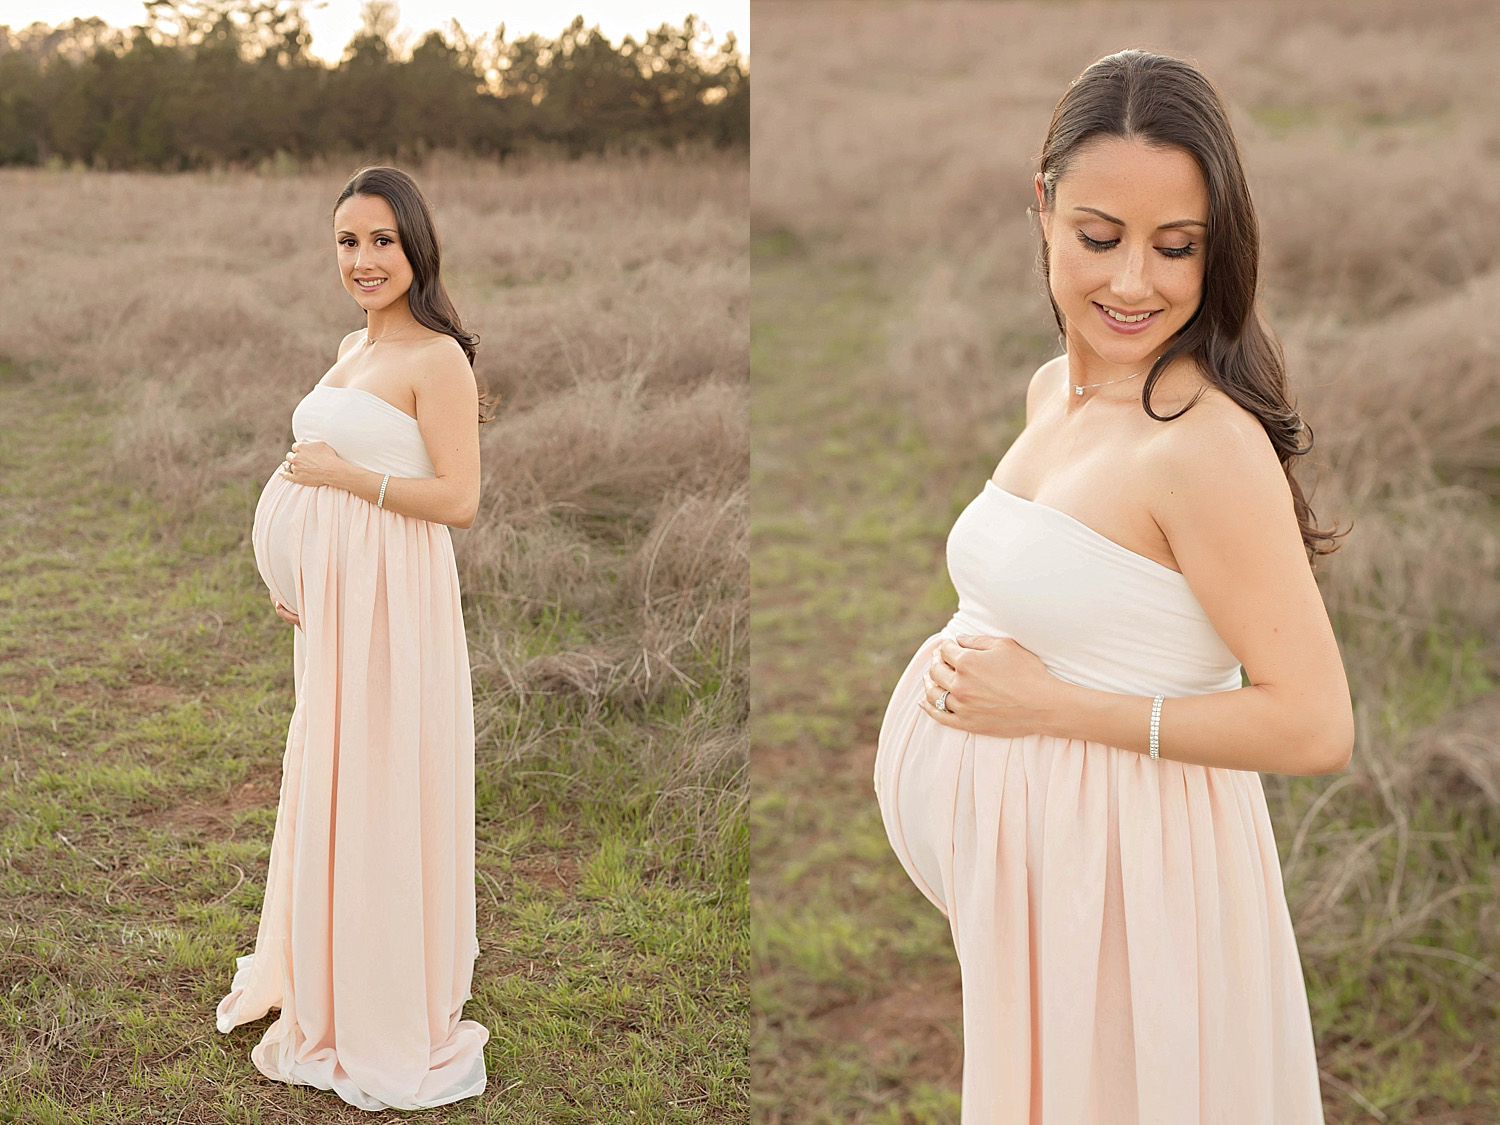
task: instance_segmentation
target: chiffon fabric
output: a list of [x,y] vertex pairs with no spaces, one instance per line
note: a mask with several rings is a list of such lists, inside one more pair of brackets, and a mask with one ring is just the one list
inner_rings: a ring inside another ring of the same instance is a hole
[[1185,764],[1089,741],[1040,735],[1001,739],[943,727],[919,709],[923,673],[942,638],[970,634],[1012,637],[1065,681],[1109,692],[1170,698],[1239,688],[1240,666],[1214,630],[1183,575],[1103,536],[1062,511],[1016,496],[990,481],[953,525],[947,557],[960,608],[944,629],[921,645],[893,692],[879,737],[874,783],[889,841],[914,883],[948,919],[962,974],[964,1053],[961,1122],[971,1125],[1312,1125],[1323,1120],[1309,1008],[1264,795],[1258,773]]
[[[230,990],[217,1007],[220,1032],[281,1009],[250,1054],[255,1067],[271,1079],[333,1090],[347,1103],[365,1110],[425,1108],[480,1094],[486,1085],[484,1025],[461,1018],[477,954],[474,870],[474,734],[470,674],[451,539],[447,526],[391,512],[339,488],[302,486],[277,468],[261,493],[252,535],[257,566],[272,595],[301,617],[294,634],[295,707],[288,732],[265,896],[253,953],[238,958]],[[373,471],[408,477],[435,477],[416,419],[368,391],[317,384],[292,415],[298,441],[326,441],[344,459]]]

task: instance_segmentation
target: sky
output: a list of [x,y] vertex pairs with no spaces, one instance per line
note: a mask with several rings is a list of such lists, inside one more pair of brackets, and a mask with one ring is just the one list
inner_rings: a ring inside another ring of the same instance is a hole
[[[407,33],[413,45],[427,30],[440,29],[455,17],[470,36],[492,31],[504,21],[510,41],[535,31],[554,38],[580,13],[589,27],[596,26],[616,45],[628,34],[639,38],[664,23],[680,26],[686,13],[697,14],[719,44],[727,31],[734,31],[741,55],[749,58],[750,0],[397,0],[400,16],[397,34]],[[55,26],[80,17],[98,16],[113,27],[123,28],[145,22],[146,10],[142,0],[0,0],[0,23],[17,29],[38,21]],[[327,61],[336,61],[360,24],[361,0],[308,0],[304,8],[312,33],[311,54]]]

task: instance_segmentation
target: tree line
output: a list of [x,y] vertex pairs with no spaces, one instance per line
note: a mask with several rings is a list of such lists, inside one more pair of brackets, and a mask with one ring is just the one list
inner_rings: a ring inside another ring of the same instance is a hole
[[355,153],[406,160],[440,148],[499,158],[536,148],[579,154],[678,146],[748,146],[750,77],[731,33],[717,47],[694,16],[616,45],[578,16],[556,39],[534,34],[509,40],[504,26],[472,38],[455,21],[406,50],[396,37],[394,0],[367,0],[360,27],[334,66],[312,57],[303,0],[146,0],[147,20],[127,30],[114,29],[96,17],[53,27],[38,23],[18,31],[0,25],[0,164],[161,169],[252,165],[271,158]]

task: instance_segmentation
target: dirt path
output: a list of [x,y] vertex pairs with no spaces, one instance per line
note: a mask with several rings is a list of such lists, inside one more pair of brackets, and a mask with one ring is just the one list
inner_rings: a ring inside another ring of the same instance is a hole
[[912,886],[887,846],[871,783],[874,739],[885,697],[915,646],[951,613],[940,548],[961,490],[922,472],[922,454],[882,366],[885,304],[871,275],[857,267],[815,266],[773,237],[758,244],[752,277],[753,432],[752,609],[754,668],[752,923],[757,1020],[752,1052],[756,1120],[768,1122],[955,1121],[960,1057],[958,977],[945,923]]

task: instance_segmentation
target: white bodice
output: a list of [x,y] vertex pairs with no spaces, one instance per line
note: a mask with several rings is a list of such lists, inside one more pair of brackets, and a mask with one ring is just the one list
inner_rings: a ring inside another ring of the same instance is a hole
[[954,523],[947,542],[948,571],[959,597],[959,608],[943,631],[945,635],[980,634],[1010,637],[1032,652],[1058,677],[1078,685],[1125,694],[1190,695],[1240,688],[1240,664],[1221,639],[1182,574],[1117,543],[1060,510],[1014,495],[990,480]]
[[373,472],[388,473],[397,477],[430,479],[437,476],[416,419],[380,397],[358,388],[328,386],[319,382],[297,406],[292,415],[292,430],[297,441],[322,441],[331,446],[341,459]]

